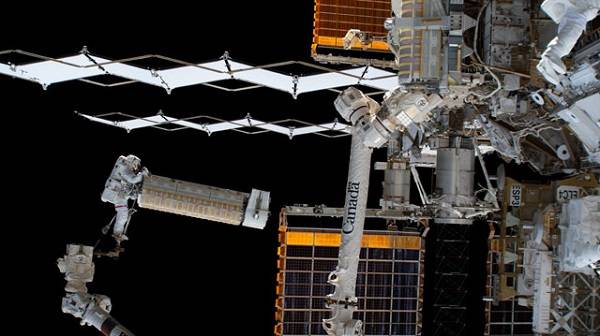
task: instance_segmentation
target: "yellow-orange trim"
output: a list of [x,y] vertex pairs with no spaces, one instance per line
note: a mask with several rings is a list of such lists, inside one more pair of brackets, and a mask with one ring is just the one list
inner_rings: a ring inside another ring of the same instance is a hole
[[[315,35],[316,41],[316,46],[322,46],[340,48],[344,48],[344,38],[327,36],[323,36]],[[382,41],[373,41],[363,46],[358,40],[355,40],[352,45],[352,49],[365,49],[370,50],[389,51],[387,43]]]
[[[403,249],[420,250],[421,246],[421,238],[418,236],[405,236],[385,235],[367,234],[363,236],[362,247],[377,248],[386,248],[390,249],[394,248]],[[339,247],[341,242],[341,235],[337,233],[287,232],[286,235],[286,241],[287,245],[313,246],[335,247]]]

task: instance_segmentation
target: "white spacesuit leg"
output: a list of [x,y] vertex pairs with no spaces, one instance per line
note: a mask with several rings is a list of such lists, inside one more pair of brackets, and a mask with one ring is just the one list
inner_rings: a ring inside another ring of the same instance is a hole
[[115,204],[116,216],[115,221],[113,229],[113,235],[117,238],[124,240],[128,239],[124,234],[125,227],[129,219],[129,210],[127,204]]
[[566,74],[566,68],[561,58],[568,55],[585,29],[587,19],[583,14],[573,10],[569,10],[562,19],[559,25],[558,35],[549,43],[547,48],[541,56],[541,60],[537,67],[540,72],[545,78],[549,82],[556,85],[560,84],[560,75]]
[[554,38],[548,45],[542,56],[537,68],[547,81],[557,86],[560,82],[560,75],[566,74],[566,68],[561,58],[569,54],[586,28],[587,22],[595,17],[600,7],[600,0],[583,0],[575,6],[570,6],[563,16],[560,19],[557,37]]

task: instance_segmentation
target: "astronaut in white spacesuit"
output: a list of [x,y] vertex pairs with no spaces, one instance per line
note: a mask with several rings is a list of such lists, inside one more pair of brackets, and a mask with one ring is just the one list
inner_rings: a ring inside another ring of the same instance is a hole
[[111,203],[115,205],[116,215],[113,230],[113,235],[118,242],[128,239],[125,235],[126,226],[129,220],[130,212],[128,205],[129,200],[135,200],[138,194],[138,190],[143,180],[143,177],[149,174],[147,169],[141,167],[141,160],[137,157],[133,155],[128,155],[127,157],[123,156],[119,157],[106,183],[101,197],[102,201]]
[[558,34],[548,45],[541,57],[541,60],[537,66],[538,71],[544,76],[547,81],[555,85],[560,85],[560,77],[566,73],[566,68],[561,59],[570,53],[579,38],[585,29],[588,21],[592,20],[597,16],[600,9],[600,0],[545,0],[540,7],[559,25],[558,30]]

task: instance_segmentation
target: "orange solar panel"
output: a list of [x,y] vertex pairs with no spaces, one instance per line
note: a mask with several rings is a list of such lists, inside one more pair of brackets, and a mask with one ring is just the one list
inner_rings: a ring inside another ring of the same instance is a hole
[[[392,15],[391,5],[390,1],[378,0],[315,0],[312,53],[313,57],[320,61],[330,61],[334,63],[349,63],[356,64],[361,62],[356,60],[370,58],[385,59],[384,55],[391,55],[385,39],[387,32],[384,27],[384,21]],[[376,39],[362,46],[358,40],[354,42],[351,50],[362,54],[350,54],[343,50],[343,39],[349,29],[358,29]],[[377,56],[364,54],[375,52],[381,54]]]

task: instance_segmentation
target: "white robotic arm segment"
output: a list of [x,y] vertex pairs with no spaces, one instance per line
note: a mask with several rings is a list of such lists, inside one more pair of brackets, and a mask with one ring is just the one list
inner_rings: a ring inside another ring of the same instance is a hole
[[349,87],[337,96],[334,102],[334,105],[336,109],[344,119],[353,125],[357,125],[361,120],[362,118],[367,117],[368,120],[376,113],[379,108],[379,104],[374,100],[366,96],[359,90],[353,87]]
[[[96,306],[106,312],[109,313],[112,308],[111,301],[109,297],[102,295],[95,295],[84,293],[69,293],[71,294],[66,294],[62,301],[62,309],[63,313],[70,314],[77,318],[84,318],[88,309],[92,306]],[[82,321],[81,324],[93,325],[91,320],[87,321]]]
[[372,149],[365,145],[364,138],[365,132],[369,129],[374,114],[379,108],[378,104],[358,90],[352,87],[343,91],[337,98],[334,104],[339,113],[348,121],[353,123],[351,148],[346,196],[341,234],[341,243],[338,258],[338,264],[335,270],[329,274],[328,282],[336,287],[333,293],[326,296],[326,307],[331,309],[331,317],[323,320],[323,327],[328,335],[342,336],[347,335],[362,335],[362,321],[353,319],[353,313],[357,310],[356,283],[360,251],[363,233],[368,191],[370,167]]
[[71,293],[78,293],[76,292],[86,293],[87,291],[86,283],[91,282],[93,279],[95,267],[92,261],[93,255],[93,247],[89,246],[69,244],[67,247],[67,253],[64,257],[57,260],[57,264],[61,273],[65,274],[65,279],[67,283],[64,290]]
[[436,94],[429,95],[424,92],[418,91],[413,91],[409,92],[398,89],[391,92],[391,93],[377,113],[371,124],[367,127],[363,127],[364,137],[364,144],[370,147],[379,148],[388,142],[393,133],[397,130],[403,132],[408,129],[413,133],[422,122],[429,120],[430,112],[435,108],[442,104],[442,100],[440,96]]
[[67,280],[66,293],[62,300],[62,312],[81,319],[81,324],[93,326],[107,336],[132,336],[134,335],[109,315],[112,305],[109,296],[89,294],[85,283],[92,281],[94,273],[93,252],[93,247],[89,246],[71,244],[67,246],[67,253],[64,258],[59,258],[57,262],[60,272],[65,274],[65,280]]
[[341,234],[341,245],[339,251],[337,268],[328,276],[328,283],[335,286],[334,293],[327,296],[326,305],[332,312],[331,318],[323,320],[323,326],[328,335],[342,336],[349,335],[362,335],[362,323],[358,320],[354,320],[352,315],[357,308],[356,283],[359,259],[365,219],[369,180],[371,157],[372,150],[364,145],[356,125],[353,130],[351,148],[346,196]]
[[109,313],[111,309],[111,301],[107,296],[101,295],[94,295],[83,293],[66,294],[62,302],[62,309],[63,313],[69,314],[81,319],[81,325],[85,325],[92,326],[101,331],[103,335],[110,336],[135,336],[133,334],[112,317]]
[[398,88],[387,93],[387,97],[382,106],[355,88],[351,87],[342,92],[336,99],[334,103],[337,110],[344,119],[352,123],[362,140],[364,145],[370,148],[379,148],[385,144],[396,130],[402,131],[413,126],[429,120],[430,112],[444,102],[439,95],[416,91],[409,92]]

